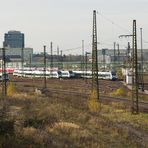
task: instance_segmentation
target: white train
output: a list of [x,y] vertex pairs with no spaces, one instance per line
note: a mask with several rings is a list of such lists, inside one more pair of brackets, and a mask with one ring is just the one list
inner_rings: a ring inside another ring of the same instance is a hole
[[35,77],[36,77],[40,78],[46,76],[46,78],[60,78],[61,74],[61,72],[59,71],[51,71],[53,72],[48,71],[44,72],[43,70],[14,70],[13,74],[14,76],[23,77],[32,77],[30,78]]
[[[13,73],[14,76],[23,77],[41,77],[39,78],[46,76],[46,78],[92,78],[92,71],[65,71],[48,71],[44,72],[43,70],[15,70]],[[98,78],[101,79],[115,80],[117,79],[116,74],[115,72],[98,72]]]
[[[116,72],[108,71],[110,72],[98,72],[98,78],[100,79],[115,80],[117,79],[116,74]],[[92,78],[92,71],[73,71],[77,77],[84,78]]]

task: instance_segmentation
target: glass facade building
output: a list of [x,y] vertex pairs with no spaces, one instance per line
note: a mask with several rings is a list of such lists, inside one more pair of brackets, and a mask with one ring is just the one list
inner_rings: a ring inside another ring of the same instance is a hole
[[19,31],[8,31],[10,32],[6,33],[5,32],[4,39],[5,44],[11,48],[24,48],[24,33],[22,33]]

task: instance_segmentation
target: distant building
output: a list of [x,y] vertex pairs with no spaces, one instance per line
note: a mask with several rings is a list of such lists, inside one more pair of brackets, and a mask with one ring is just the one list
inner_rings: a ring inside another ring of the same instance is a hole
[[[8,55],[6,57],[6,68],[20,69],[22,66],[22,61],[21,63],[22,59],[21,61],[21,56],[17,55],[10,55],[12,56]],[[0,69],[2,69],[2,56],[0,56]]]
[[5,33],[4,38],[5,45],[6,45],[11,48],[24,48],[25,47],[24,43],[25,45],[24,40],[25,40],[24,37],[24,33],[22,33],[19,31],[8,31],[8,33]]
[[[98,50],[98,62],[103,62],[103,55],[105,59],[106,64],[107,63],[110,63],[114,61],[115,59],[115,62],[120,61],[118,62],[122,62],[126,61],[131,54],[129,55],[128,56],[128,51],[125,49],[120,49],[119,52],[119,54],[117,50],[115,50],[115,58],[114,55],[114,50],[112,49],[101,49],[103,50]],[[145,61],[143,62],[148,61],[148,49],[143,49],[143,59]],[[142,50],[138,49],[138,59],[140,62],[141,58],[141,51]]]
[[[13,57],[18,57],[19,56],[22,60],[22,48],[6,48],[5,52],[6,56]],[[25,63],[29,63],[30,59],[30,57],[32,61],[33,52],[33,48],[23,48],[23,54],[24,52],[23,56],[24,54],[23,58],[24,56],[24,61]],[[2,50],[0,50],[0,56],[2,56]]]
[[[32,60],[33,52],[33,48],[25,48],[24,33],[22,33],[19,31],[8,31],[8,33],[5,33],[4,38],[4,45],[6,50],[5,51],[5,55],[11,57],[20,57],[22,60],[22,57],[23,55],[24,63],[29,63],[30,59]],[[2,50],[0,50],[0,56],[2,56]],[[10,60],[13,61],[13,60],[14,59]]]

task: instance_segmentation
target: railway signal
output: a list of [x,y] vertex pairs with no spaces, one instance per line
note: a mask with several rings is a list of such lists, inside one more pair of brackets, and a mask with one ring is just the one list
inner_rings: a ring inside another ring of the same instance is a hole
[[99,100],[99,89],[98,74],[98,61],[97,46],[97,30],[96,15],[96,10],[94,10],[93,13],[93,31],[92,46],[92,92],[95,91],[96,91],[97,95],[97,99]]

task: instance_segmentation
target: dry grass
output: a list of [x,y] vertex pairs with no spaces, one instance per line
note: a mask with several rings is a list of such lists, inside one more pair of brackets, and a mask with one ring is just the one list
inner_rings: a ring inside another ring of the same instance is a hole
[[130,112],[125,109],[125,105],[121,103],[113,103],[108,105],[102,104],[100,112],[100,105],[96,99],[96,94],[97,93],[93,92],[88,100],[84,97],[66,96],[62,96],[58,98],[51,96],[47,97],[43,96],[38,96],[32,93],[31,94],[23,93],[16,94],[13,98],[8,98],[7,100],[8,112],[11,112],[9,119],[13,119],[15,122],[15,129],[13,135],[8,135],[11,137],[5,141],[1,138],[0,144],[4,143],[8,143],[14,147],[22,147],[20,146],[29,147],[86,147],[84,148],[97,147],[142,147],[146,145],[146,140],[142,139],[135,134],[135,132],[129,132],[129,129],[124,127],[131,127],[132,130],[140,132],[145,135],[147,132],[147,127],[148,119],[147,114],[140,114],[136,116],[132,116]]

